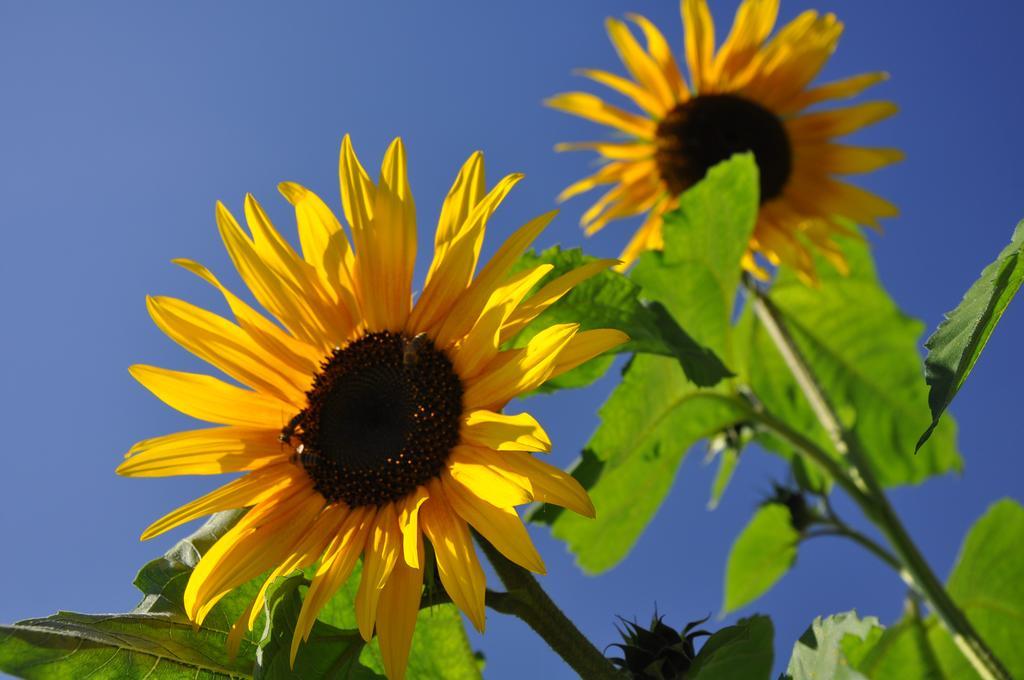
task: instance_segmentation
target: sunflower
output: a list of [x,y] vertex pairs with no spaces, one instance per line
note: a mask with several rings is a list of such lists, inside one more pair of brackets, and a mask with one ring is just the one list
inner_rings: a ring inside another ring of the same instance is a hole
[[644,250],[662,248],[662,217],[677,206],[680,194],[704,177],[709,168],[738,152],[752,151],[760,171],[760,211],[743,267],[762,278],[768,275],[754,256],[757,252],[774,265],[786,263],[808,280],[815,279],[811,249],[817,250],[842,272],[847,266],[833,236],[853,233],[844,220],[879,228],[878,219],[898,213],[892,204],[833,176],[869,172],[902,159],[902,152],[888,148],[868,148],[838,144],[833,140],[894,114],[897,108],[892,103],[875,101],[829,110],[807,112],[808,108],[825,101],[850,98],[887,77],[884,73],[867,73],[816,87],[809,86],[837,45],[843,26],[834,15],[805,11],[769,39],[777,18],[778,0],[743,0],[729,36],[715,53],[714,24],[705,0],[681,0],[690,82],[688,86],[662,32],[644,16],[628,15],[645,37],[645,50],[625,22],[608,19],[608,33],[630,77],[597,70],[582,70],[585,76],[629,98],[643,113],[628,112],[585,92],[561,94],[547,101],[550,106],[616,129],[629,139],[559,144],[557,150],[595,150],[604,162],[597,172],[569,186],[559,197],[561,201],[601,185],[615,185],[583,214],[581,222],[589,234],[602,229],[610,220],[648,213],[620,258],[628,265]]
[[262,589],[231,632],[234,644],[257,619],[269,585],[279,576],[308,567],[313,569],[291,646],[291,662],[321,610],[362,558],[362,573],[354,608],[361,635],[369,641],[376,630],[388,677],[403,678],[423,587],[426,535],[443,588],[479,631],[484,627],[485,577],[472,544],[470,527],[516,564],[542,574],[545,568],[515,509],[532,501],[557,504],[590,517],[595,511],[586,493],[572,477],[532,456],[550,450],[550,440],[533,416],[502,413],[507,402],[626,340],[615,330],[580,331],[577,324],[554,325],[538,333],[522,348],[505,350],[506,342],[580,281],[616,263],[597,260],[558,277],[528,295],[552,269],[550,264],[513,272],[513,264],[555,215],[549,212],[518,228],[474,277],[487,221],[522,175],[511,174],[487,191],[482,154],[474,153],[463,166],[441,208],[432,263],[421,293],[413,305],[411,289],[416,252],[416,221],[403,144],[397,138],[386,151],[377,185],[368,178],[346,135],[341,148],[340,171],[342,203],[352,242],[330,209],[313,192],[294,183],[281,183],[280,191],[295,208],[302,256],[282,238],[252,195],[245,197],[246,232],[222,204],[216,206],[216,222],[230,257],[253,296],[278,322],[271,320],[225,288],[207,269],[187,259],[175,262],[219,289],[234,317],[234,322],[175,298],[151,297],[147,306],[154,321],[172,339],[237,382],[138,364],[130,373],[159,398],[182,413],[219,426],[146,439],[132,447],[117,472],[131,477],[244,473],[222,487],[166,515],[143,532],[143,541],[203,515],[235,508],[250,508],[240,521],[212,546],[192,572],[183,597],[186,614],[199,625],[221,598],[240,585],[266,574]]

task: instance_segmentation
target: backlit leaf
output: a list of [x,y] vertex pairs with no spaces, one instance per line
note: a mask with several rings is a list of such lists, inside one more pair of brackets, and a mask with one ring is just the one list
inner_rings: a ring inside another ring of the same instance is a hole
[[929,352],[925,362],[925,376],[930,389],[928,400],[932,415],[932,421],[917,443],[919,449],[931,435],[942,414],[949,405],[967,378],[1008,305],[1024,281],[1024,221],[1017,225],[1010,242],[993,262],[983,270],[978,280],[971,286],[958,306],[948,314],[926,343]]
[[[886,486],[917,483],[933,475],[960,470],[963,465],[957,449],[955,425],[949,417],[942,418],[931,440],[915,454],[915,442],[929,421],[926,386],[921,379],[918,341],[924,326],[901,312],[878,281],[867,243],[851,238],[840,242],[851,268],[846,276],[823,264],[819,267],[821,286],[813,288],[800,281],[794,272],[783,267],[769,295],[784,316],[788,328],[845,425],[852,428],[869,457],[881,482]],[[829,440],[770,338],[748,308],[738,327],[737,344],[744,348],[736,367],[768,410],[827,450],[833,450]]]
[[851,667],[848,656],[860,658],[864,650],[873,646],[882,635],[882,628],[875,617],[858,618],[856,612],[848,612],[823,618],[818,616],[795,644],[787,669],[787,677],[793,680],[867,680],[866,676]]
[[637,355],[626,369],[622,382],[600,410],[601,424],[588,443],[583,458],[572,472],[588,490],[597,512],[595,520],[552,508],[538,514],[536,519],[551,523],[553,534],[566,542],[582,568],[589,572],[601,572],[614,566],[627,554],[657,511],[671,487],[681,460],[693,444],[741,420],[746,412],[743,406],[728,396],[697,388],[685,378],[677,363],[667,358],[650,355]]
[[800,535],[792,526],[790,511],[786,506],[772,503],[761,507],[737,538],[731,549],[726,568],[724,603],[724,612],[730,612],[745,606],[765,593],[790,569],[796,558]]

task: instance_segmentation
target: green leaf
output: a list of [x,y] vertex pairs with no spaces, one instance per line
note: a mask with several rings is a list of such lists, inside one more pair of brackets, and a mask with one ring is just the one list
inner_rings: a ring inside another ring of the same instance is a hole
[[703,645],[687,675],[688,680],[733,680],[739,678],[746,680],[768,679],[771,673],[773,654],[773,625],[767,616],[755,616],[750,618],[742,619],[735,625],[724,628],[712,635]]
[[739,461],[741,451],[737,446],[727,445],[715,455],[719,462],[712,484],[711,493],[708,504],[708,509],[716,509],[734,473]]
[[847,655],[850,665],[872,680],[902,680],[908,678],[923,680],[943,680],[954,677],[946,674],[941,665],[930,639],[930,629],[938,625],[934,619],[928,622],[921,619],[915,606],[901,622],[887,628],[878,640],[872,645],[865,644],[863,649]]
[[[926,386],[920,377],[920,356],[916,347],[924,326],[901,312],[878,281],[867,243],[850,238],[839,241],[851,268],[847,277],[822,264],[820,287],[807,287],[790,269],[781,269],[770,295],[820,383],[846,425],[853,430],[873,464],[875,472],[885,486],[917,483],[933,475],[961,469],[962,463],[957,449],[955,425],[949,417],[942,418],[931,440],[915,456],[914,445],[929,421]],[[742,361],[736,361],[741,373],[765,408],[831,452],[836,453],[770,338],[748,308],[738,327],[737,345],[743,344]]]
[[687,329],[698,343],[705,346],[729,363],[732,355],[730,339],[732,314],[742,271],[741,262],[756,222],[759,206],[759,175],[751,153],[737,155],[711,169],[703,180],[682,195],[678,209],[664,217],[664,251],[647,251],[640,257],[631,278],[642,286],[644,296],[663,305],[680,326]]
[[223,598],[210,613],[202,628],[194,630],[184,613],[182,594],[192,569],[206,551],[244,513],[228,512],[215,515],[198,530],[172,547],[165,555],[144,565],[134,582],[143,593],[143,599],[132,612],[123,614],[91,615],[62,612],[52,617],[24,621],[12,626],[0,626],[0,670],[27,678],[129,678],[133,677],[176,678],[183,675],[209,678],[250,677],[255,654],[255,638],[250,634],[243,639],[237,659],[228,658],[226,643],[230,627],[255,595],[255,584],[247,585]]
[[792,525],[789,509],[784,505],[772,503],[761,507],[737,538],[731,549],[726,568],[724,603],[724,612],[731,612],[750,603],[765,593],[789,570],[795,561],[800,535]]
[[[665,219],[663,252],[644,252],[631,276],[651,303],[644,309],[656,320],[657,333],[641,334],[622,326],[635,340],[638,354],[624,372],[624,379],[600,411],[602,421],[572,473],[588,489],[598,514],[594,521],[548,507],[534,514],[534,519],[551,523],[554,535],[566,541],[583,570],[596,573],[612,567],[628,553],[667,495],[681,460],[692,444],[742,420],[747,407],[725,391],[701,390],[686,377],[699,384],[711,384],[718,373],[701,376],[686,366],[706,366],[712,356],[729,357],[731,316],[741,273],[741,261],[756,219],[758,207],[758,173],[751,154],[740,154],[712,169],[705,178],[680,198],[680,208]],[[643,344],[658,337],[670,339],[687,374]],[[685,328],[696,338],[677,336]],[[637,296],[636,286],[631,283],[630,300]]]
[[319,621],[315,622],[308,640],[300,646],[293,669],[289,663],[289,654],[296,622],[303,602],[298,588],[309,583],[301,572],[279,580],[273,585],[265,603],[266,626],[257,656],[254,680],[282,680],[292,678],[334,678],[350,680],[383,680],[384,676],[377,673],[360,663],[360,655],[365,644],[357,630],[343,630]]
[[986,267],[955,309],[948,314],[926,343],[929,353],[925,361],[925,377],[930,389],[928,400],[932,415],[932,422],[918,440],[917,447],[921,447],[928,439],[940,418],[967,378],[1008,305],[1024,281],[1024,220],[1016,227],[1011,241],[993,262]]
[[851,668],[850,657],[861,659],[865,651],[874,646],[882,634],[882,627],[875,617],[858,618],[855,611],[825,617],[817,617],[796,643],[786,671],[791,680],[867,680],[863,674]]
[[[1011,499],[1003,499],[992,505],[986,513],[970,530],[963,544],[958,561],[947,583],[947,590],[981,636],[1005,665],[1013,677],[1024,677],[1024,648],[1019,641],[1024,619],[1024,550],[1024,507]],[[945,632],[936,628],[937,647],[946,648],[953,644]],[[944,649],[940,649],[940,654],[948,657]],[[961,657],[957,651],[954,658]]]
[[252,660],[241,656],[233,661],[226,656],[226,632],[203,628],[195,631],[190,624],[169,614],[138,613],[106,615],[90,615],[62,612],[50,617],[23,621],[13,626],[0,626],[0,670],[22,678],[65,679],[88,678],[118,680],[126,678],[176,679],[182,677],[211,679],[251,678]]
[[[611,270],[605,270],[578,285],[565,296],[542,313],[512,340],[512,346],[522,347],[539,331],[558,323],[579,323],[583,330],[609,328],[621,330],[630,336],[630,342],[617,348],[616,352],[639,352],[675,357],[690,380],[701,386],[711,386],[732,374],[712,351],[695,342],[663,309],[657,306],[649,307],[639,299],[639,287],[623,275]],[[554,265],[554,269],[539,283],[538,287],[594,259],[583,254],[579,249],[565,250],[554,247],[539,254],[526,253],[516,265],[520,269],[546,264]],[[541,391],[583,386],[602,376],[612,362],[610,356],[603,356],[547,383]]]
[[581,461],[573,471],[574,476],[588,489],[598,515],[594,520],[556,509],[546,509],[535,518],[552,524],[553,534],[566,542],[583,570],[594,573],[609,569],[626,556],[654,515],[670,489],[682,458],[693,444],[741,420],[747,412],[744,405],[725,395],[697,388],[685,378],[677,362],[655,355],[637,355],[627,367],[622,382],[600,410],[601,424],[590,440]]

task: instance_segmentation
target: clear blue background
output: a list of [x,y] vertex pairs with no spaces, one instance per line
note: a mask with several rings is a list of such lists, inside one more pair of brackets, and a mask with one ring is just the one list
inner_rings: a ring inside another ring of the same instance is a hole
[[[638,10],[657,22],[681,50],[681,30],[675,2],[578,0],[558,3],[309,3],[288,7],[263,3],[1,3],[0,10],[0,215],[3,242],[0,412],[5,441],[0,490],[0,621],[7,622],[64,609],[88,612],[126,610],[138,599],[130,583],[136,569],[186,533],[186,528],[141,545],[137,534],[154,518],[211,487],[213,479],[127,480],[112,471],[133,441],[189,425],[131,381],[125,368],[139,361],[196,371],[200,364],[156,331],[144,309],[145,294],[174,294],[221,309],[210,289],[168,262],[173,257],[193,257],[235,282],[213,225],[214,200],[240,210],[244,191],[254,192],[290,234],[292,218],[274,187],[282,179],[307,183],[337,204],[336,154],[342,134],[350,131],[367,167],[375,165],[392,135],[405,136],[424,243],[428,243],[440,202],[462,160],[476,148],[485,150],[490,179],[518,170],[528,175],[494,220],[488,249],[522,221],[551,207],[555,193],[591,167],[585,155],[554,155],[553,143],[603,134],[597,127],[541,107],[543,97],[583,85],[570,71],[585,66],[621,69],[603,31],[603,17]],[[881,275],[901,305],[932,328],[1007,241],[1014,223],[1023,216],[1018,29],[1024,10],[1018,2],[994,2],[975,13],[962,4],[831,0],[819,7],[837,12],[848,28],[825,78],[884,68],[894,76],[873,93],[900,103],[900,116],[858,136],[862,143],[903,147],[909,160],[863,181],[899,204],[903,212],[875,242]],[[729,546],[775,478],[786,474],[777,459],[755,452],[745,458],[719,510],[705,510],[712,473],[695,450],[682,467],[672,494],[631,555],[613,572],[594,578],[581,576],[561,544],[534,530],[550,571],[543,584],[600,646],[615,641],[615,615],[647,619],[655,605],[675,627],[719,610],[723,569]],[[1024,337],[1024,311],[1017,302],[1010,310],[955,405],[967,472],[894,492],[895,503],[937,571],[947,574],[966,529],[997,497],[1021,495],[1019,348]],[[745,612],[769,612],[776,623],[777,667],[813,616],[854,608],[892,622],[902,608],[903,584],[871,556],[834,538],[804,545],[795,568],[771,593]],[[487,678],[570,677],[569,669],[519,622],[491,613],[487,636],[473,640],[487,654]],[[588,390],[539,399],[530,404],[555,440],[557,462],[568,465],[596,424],[595,410],[615,384],[612,376]],[[538,245],[583,243],[576,222],[589,200],[572,200]],[[617,255],[633,225],[616,224],[585,244],[593,254]],[[721,39],[736,2],[713,2]],[[785,19],[808,7],[803,1],[784,4]]]

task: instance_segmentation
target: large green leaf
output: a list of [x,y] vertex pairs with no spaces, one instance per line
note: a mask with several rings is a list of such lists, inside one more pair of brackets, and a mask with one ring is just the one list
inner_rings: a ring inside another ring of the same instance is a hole
[[60,679],[75,680],[82,678],[121,680],[127,678],[175,679],[183,677],[208,679],[251,678],[252,660],[243,656],[230,661],[225,653],[226,633],[203,628],[195,631],[191,625],[168,614],[136,614],[90,615],[61,612],[48,618],[23,621],[13,626],[0,626],[0,670],[22,678]]
[[1024,508],[1014,500],[1006,499],[994,503],[970,530],[963,544],[958,561],[948,581],[947,588],[950,595],[967,616],[979,634],[988,644],[1014,677],[1024,677],[1024,648],[1021,644],[1021,634],[1024,629],[1024,552],[1021,548],[1024,543]]
[[[1024,627],[1024,555],[1019,548],[1024,542],[1024,507],[1009,499],[996,502],[975,524],[966,537],[957,563],[947,584],[947,591],[971,622],[977,632],[1008,669],[1012,677],[1024,677],[1024,649],[1020,644],[1020,635]],[[879,640],[859,658],[851,658],[851,663],[873,680],[901,680],[905,678],[947,680],[971,680],[980,678],[955,644],[951,636],[934,615],[922,619],[914,606],[900,622],[886,630]]]
[[664,251],[647,251],[639,259],[631,278],[642,287],[643,296],[664,305],[681,327],[687,329],[696,341],[709,348],[729,364],[732,355],[730,337],[733,308],[742,271],[741,261],[756,222],[759,206],[759,176],[752,154],[746,153],[737,155],[711,169],[703,180],[681,196],[679,209],[665,216],[663,229]]
[[817,617],[794,646],[786,673],[791,680],[866,680],[866,676],[851,667],[850,657],[861,658],[865,650],[873,646],[882,635],[882,628],[875,617],[858,618],[855,612],[848,612],[824,618]]
[[254,585],[246,586],[226,597],[212,610],[202,628],[195,630],[184,614],[182,595],[189,574],[202,555],[237,519],[241,513],[230,512],[216,515],[197,531],[177,544],[163,556],[145,565],[134,581],[145,596],[133,612],[123,614],[89,615],[65,612],[43,619],[35,619],[0,628],[0,670],[26,678],[176,678],[184,676],[206,678],[250,677],[255,656],[255,638],[250,635],[244,638],[237,658],[229,659],[226,644],[230,626],[255,594]]
[[734,542],[727,562],[723,608],[727,612],[736,610],[755,600],[766,592],[790,569],[796,558],[800,535],[792,525],[789,509],[784,505],[772,503],[762,506],[756,513]]
[[929,353],[925,362],[925,376],[930,389],[928,398],[933,420],[917,442],[918,447],[923,445],[937,425],[942,414],[949,405],[967,378],[1008,305],[1024,281],[1024,221],[1017,225],[1010,242],[993,262],[986,267],[977,281],[971,286],[958,306],[948,314],[926,343]]
[[764,615],[742,619],[736,624],[717,631],[703,645],[687,675],[688,680],[757,680],[770,678],[773,658],[773,627],[770,619]]
[[[594,521],[547,507],[534,518],[552,523],[554,535],[566,541],[584,570],[597,573],[612,567],[629,552],[671,488],[680,461],[694,443],[740,421],[747,410],[729,394],[724,384],[716,391],[698,389],[673,362],[650,354],[639,354],[624,371],[624,379],[600,411],[602,421],[572,473],[588,489],[598,514]],[[663,252],[644,252],[632,275],[650,302],[647,309],[660,317],[661,337],[666,337],[666,328],[684,328],[718,356],[728,357],[731,314],[741,274],[741,262],[756,218],[758,206],[758,175],[751,154],[741,154],[711,169],[706,178],[681,197],[679,209],[665,219]]]
[[684,455],[693,444],[741,420],[746,412],[742,405],[725,396],[697,388],[685,378],[676,361],[653,355],[637,355],[627,367],[622,382],[600,410],[601,424],[588,443],[584,456],[572,473],[588,490],[597,512],[595,520],[549,507],[536,518],[551,523],[554,535],[565,541],[583,569],[593,573],[609,569],[625,557],[654,515],[671,487],[678,467]]
[[289,654],[296,622],[303,603],[299,589],[309,583],[301,572],[277,581],[269,592],[265,605],[266,627],[258,651],[254,676],[256,680],[283,680],[291,678],[334,678],[350,680],[385,680],[383,676],[364,666],[359,660],[365,643],[357,630],[337,628],[318,620],[314,624],[308,640],[301,645],[294,667],[289,664]]
[[[559,323],[579,323],[583,330],[610,328],[621,330],[630,336],[630,341],[614,350],[618,352],[642,352],[674,357],[679,361],[688,378],[699,385],[710,387],[731,374],[714,352],[696,343],[659,305],[649,306],[640,301],[638,286],[623,275],[611,270],[606,270],[577,285],[565,296],[541,314],[513,339],[512,346],[523,346],[540,330]],[[554,247],[539,254],[526,253],[517,264],[518,268],[534,267],[541,264],[553,265],[553,270],[537,285],[541,287],[553,279],[595,259],[584,255],[579,249],[565,250]],[[594,360],[546,384],[542,389],[548,391],[588,384],[602,375],[611,363],[611,356],[605,356]]]
[[[961,469],[962,464],[956,445],[955,425],[949,417],[942,418],[931,440],[915,454],[915,443],[929,421],[926,386],[921,379],[918,341],[924,326],[901,312],[878,281],[867,243],[850,238],[840,242],[851,268],[845,276],[822,264],[820,287],[811,287],[801,282],[793,271],[782,268],[770,293],[807,361],[847,427],[851,427],[867,453],[879,479],[886,486],[917,483],[933,475]],[[767,333],[748,308],[739,325],[737,342],[745,348],[736,364],[758,398],[768,410],[830,451],[832,446]]]

